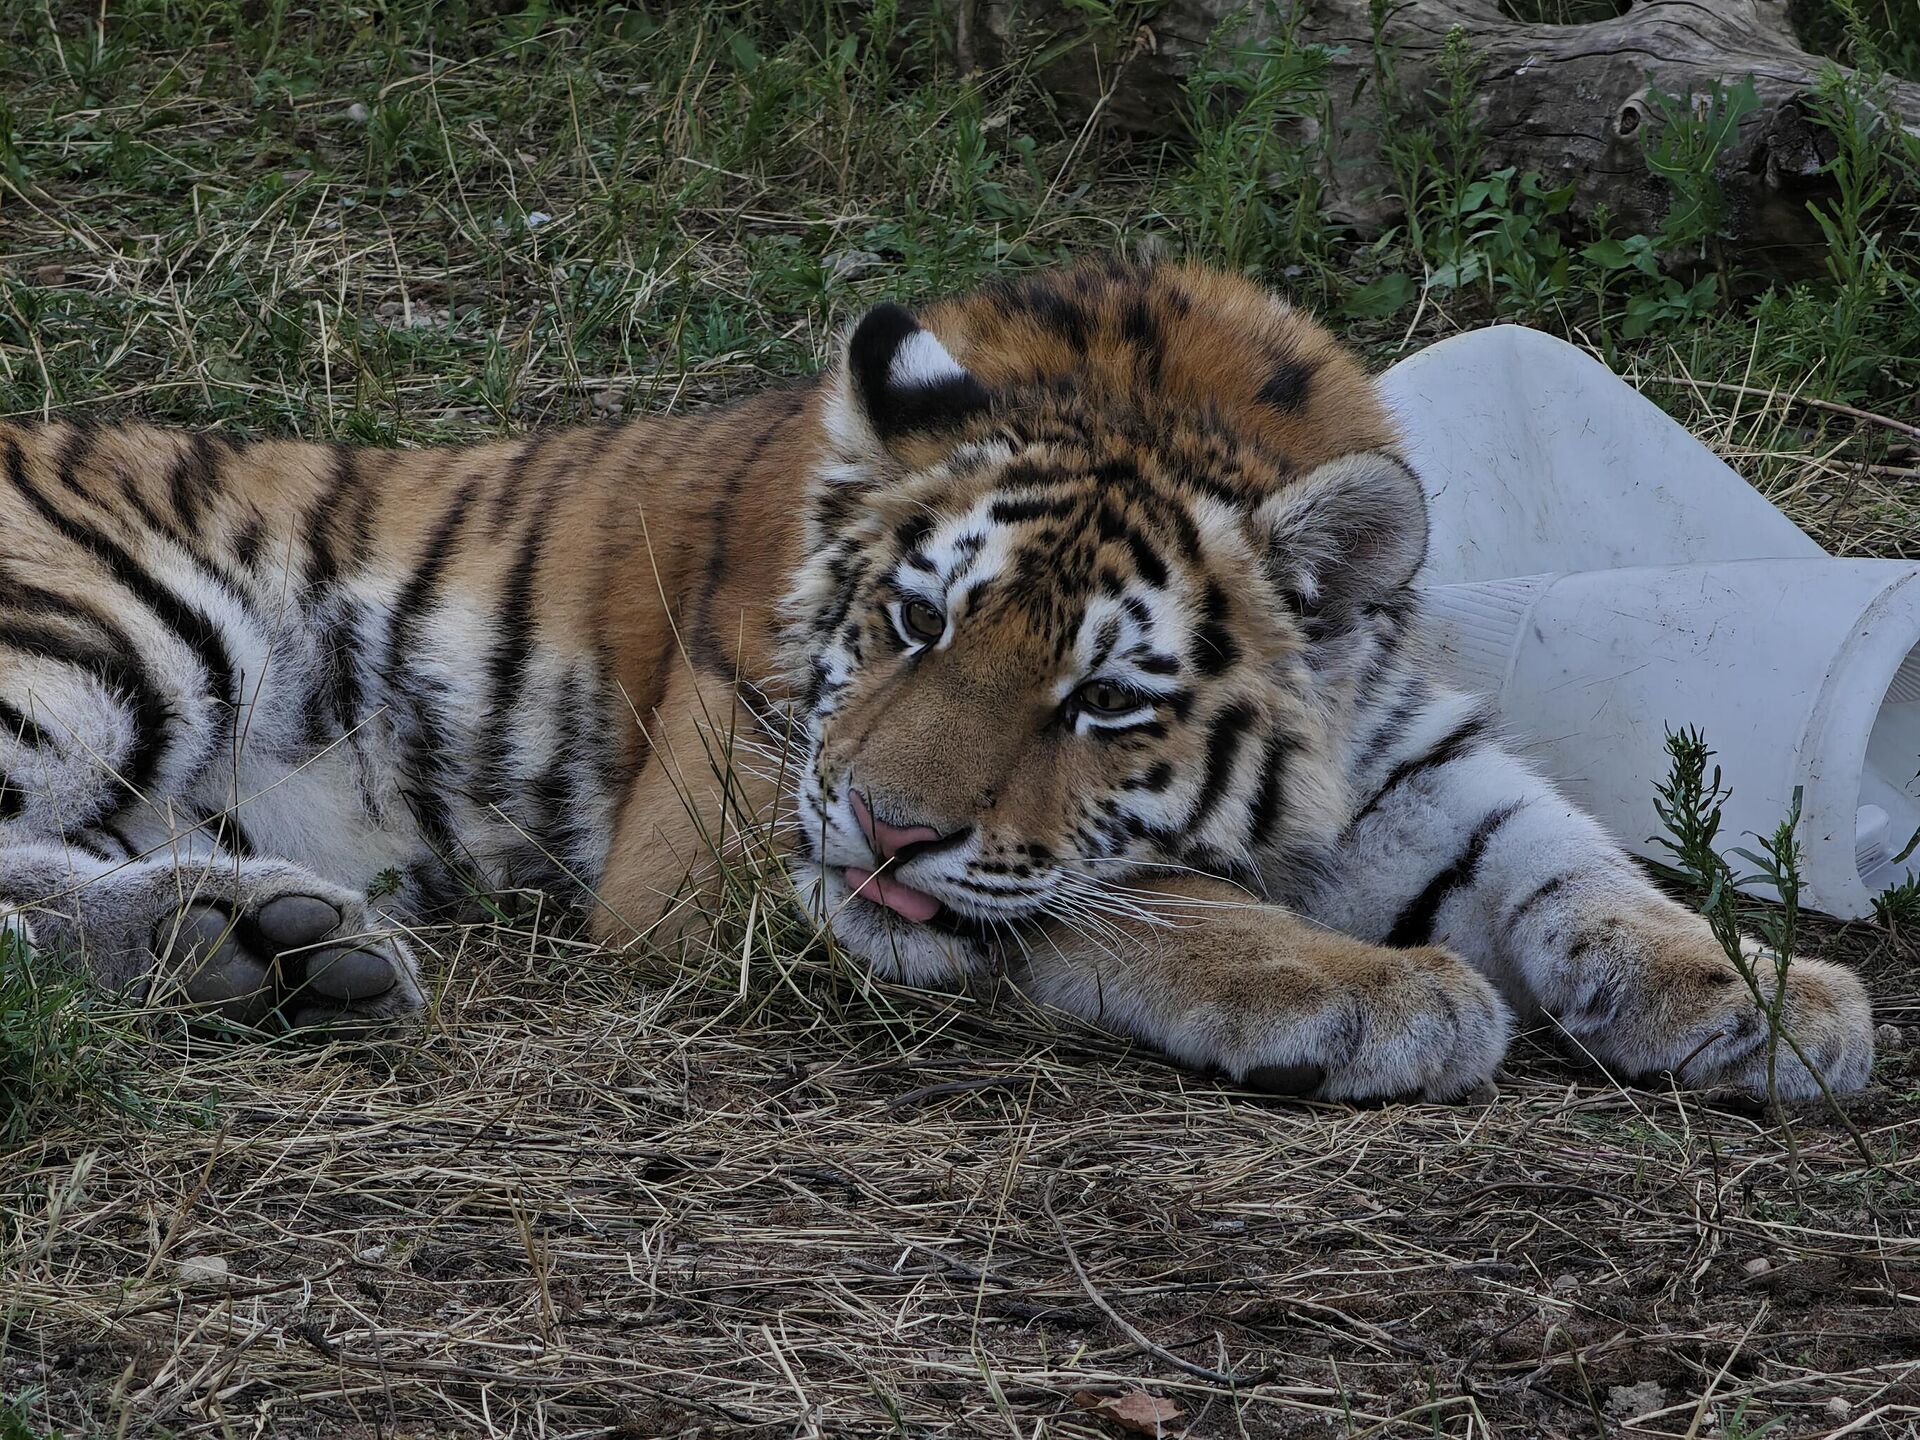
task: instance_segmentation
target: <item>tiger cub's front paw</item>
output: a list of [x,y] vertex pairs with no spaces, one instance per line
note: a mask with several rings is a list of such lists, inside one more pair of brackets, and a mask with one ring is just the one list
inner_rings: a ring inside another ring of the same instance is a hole
[[[1746,981],[1699,918],[1678,908],[1614,922],[1595,931],[1587,1002],[1559,1020],[1595,1058],[1634,1079],[1670,1072],[1688,1086],[1734,1085],[1759,1094],[1767,1090],[1770,1046],[1768,1020]],[[1820,1094],[1817,1072],[1834,1092],[1856,1089],[1868,1081],[1875,1051],[1871,1004],[1862,981],[1848,968],[1816,959],[1795,958],[1788,967],[1781,1027],[1785,1033],[1773,1053],[1774,1080],[1780,1097],[1799,1099]],[[1777,991],[1774,957],[1750,940],[1746,959],[1769,1002]]]
[[269,861],[244,864],[229,896],[196,900],[155,924],[151,943],[162,988],[170,982],[191,1011],[256,1028],[272,1020],[297,1029],[321,1025],[372,1032],[416,1014],[424,1003],[417,970],[405,942],[376,923],[364,901],[351,892],[285,864]]
[[1182,1058],[1213,1064],[1253,1088],[1337,1100],[1408,1099],[1457,1102],[1490,1083],[1511,1038],[1511,1016],[1492,985],[1451,952],[1437,947],[1392,951],[1331,935],[1319,937],[1309,957],[1246,973],[1230,999],[1196,1006],[1183,1015],[1167,1047]]

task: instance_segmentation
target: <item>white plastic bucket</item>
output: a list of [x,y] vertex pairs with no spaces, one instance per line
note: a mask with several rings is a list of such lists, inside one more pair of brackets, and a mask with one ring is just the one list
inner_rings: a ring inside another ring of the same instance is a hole
[[1566,790],[1638,853],[1661,860],[1653,785],[1667,773],[1666,730],[1699,726],[1734,792],[1723,819],[1726,846],[1773,830],[1802,791],[1803,903],[1849,919],[1870,913],[1873,896],[1920,869],[1920,855],[1891,863],[1920,828],[1920,564],[1830,557],[1681,427],[1583,352],[1539,332],[1503,326],[1444,342],[1394,367],[1383,384],[1409,435],[1411,457],[1429,492],[1434,532],[1424,578],[1438,673],[1458,686],[1494,696],[1513,736]]

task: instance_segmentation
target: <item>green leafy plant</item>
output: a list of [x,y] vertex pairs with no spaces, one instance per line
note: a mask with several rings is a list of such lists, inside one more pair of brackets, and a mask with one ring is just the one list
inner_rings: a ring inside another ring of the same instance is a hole
[[1219,36],[1186,82],[1191,154],[1171,186],[1172,207],[1201,252],[1235,269],[1265,264],[1296,264],[1311,257],[1319,245],[1321,182],[1315,152],[1295,139],[1305,130],[1323,134],[1327,128],[1326,49],[1298,41],[1287,24],[1272,39],[1231,48]]
[[1920,932],[1920,875],[1916,875],[1888,888],[1875,897],[1872,903],[1876,920],[1895,935],[1910,935]]
[[1716,80],[1705,91],[1674,95],[1650,85],[1645,95],[1653,114],[1643,151],[1647,167],[1667,184],[1671,200],[1655,241],[1659,249],[1687,253],[1698,259],[1713,258],[1716,270],[1723,267],[1715,249],[1725,218],[1727,201],[1719,178],[1720,159],[1736,138],[1740,122],[1758,108],[1759,100],[1750,75],[1729,86]]
[[[1656,785],[1655,811],[1666,833],[1653,839],[1672,854],[1677,869],[1693,890],[1695,906],[1749,991],[1766,1024],[1767,1096],[1791,1153],[1798,1155],[1777,1087],[1778,1052],[1784,1044],[1815,1079],[1831,1104],[1834,1099],[1824,1080],[1784,1022],[1790,971],[1799,949],[1801,914],[1800,848],[1797,837],[1802,795],[1796,787],[1789,811],[1770,834],[1753,836],[1757,848],[1735,847],[1730,853],[1753,868],[1738,875],[1717,847],[1725,805],[1731,794],[1700,729],[1667,732],[1668,776]],[[1765,906],[1743,904],[1738,887],[1744,884],[1770,887],[1778,902]],[[1873,1156],[1836,1104],[1833,1108],[1870,1164]],[[1757,954],[1744,939],[1749,931],[1761,942]]]
[[1645,235],[1633,235],[1622,239],[1604,238],[1582,247],[1581,256],[1595,271],[1594,291],[1603,296],[1616,287],[1626,289],[1622,310],[1621,338],[1636,341],[1656,332],[1710,315],[1721,299],[1720,279],[1711,273],[1689,283],[1662,272],[1655,240]]
[[30,1392],[14,1398],[0,1397],[0,1440],[65,1440],[62,1432],[42,1428],[31,1418],[35,1395]]

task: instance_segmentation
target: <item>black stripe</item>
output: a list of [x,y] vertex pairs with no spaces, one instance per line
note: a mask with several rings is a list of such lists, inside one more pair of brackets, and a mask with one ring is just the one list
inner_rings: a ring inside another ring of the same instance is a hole
[[212,489],[217,460],[212,442],[205,434],[196,434],[170,470],[168,484],[174,515],[188,534],[197,534],[206,496]]
[[428,536],[415,567],[391,612],[384,676],[389,694],[407,697],[411,724],[403,766],[407,781],[402,790],[429,849],[450,866],[456,840],[451,806],[441,781],[441,758],[446,749],[441,728],[419,686],[410,688],[401,682],[401,662],[431,601],[450,556],[449,548],[475,496],[478,481],[471,479],[462,485]]
[[1385,941],[1386,945],[1397,948],[1423,945],[1431,941],[1438,912],[1447,899],[1463,887],[1471,884],[1493,836],[1525,803],[1517,801],[1492,812],[1482,819],[1455,860],[1432,879],[1424,889],[1397,917]]
[[1145,774],[1135,777],[1127,783],[1127,789],[1156,793],[1163,792],[1171,782],[1174,774],[1173,767],[1165,761],[1155,763]]
[[61,837],[68,848],[80,850],[95,859],[109,864],[119,857],[112,855],[103,847],[80,834],[66,833]]
[[507,771],[509,730],[519,710],[534,638],[533,584],[548,532],[544,516],[535,512],[522,538],[519,552],[507,578],[494,643],[486,665],[488,692],[487,727],[476,771],[480,796],[504,804],[509,778]]
[[[128,476],[116,492],[127,500],[152,533],[175,540],[186,558],[211,580],[225,588],[236,605],[252,614],[254,609],[247,599],[247,588],[229,568],[210,554],[198,529],[198,512],[183,517],[178,511],[184,495],[191,506],[198,506],[198,497],[194,482],[182,476],[205,462],[205,436],[196,436],[193,443],[171,468],[168,480],[171,513],[163,517],[148,504],[137,484]],[[236,547],[242,564],[250,567],[264,535],[264,519],[257,514],[240,536]]]
[[144,793],[160,763],[167,723],[174,715],[143,669],[133,658],[128,637],[99,622],[110,634],[109,648],[82,645],[61,631],[37,625],[0,621],[0,646],[10,646],[47,659],[63,662],[102,681],[108,688],[121,694],[131,709],[135,732],[134,742],[120,766],[122,778],[135,789]]
[[1129,527],[1124,537],[1130,551],[1139,577],[1154,588],[1163,588],[1168,582],[1168,571],[1164,562],[1138,531]]
[[1313,367],[1299,360],[1290,358],[1277,364],[1258,392],[1258,398],[1263,402],[1283,412],[1292,412],[1304,404],[1310,392],[1313,378]]
[[92,503],[98,503],[97,498],[83,487],[78,478],[78,466],[91,451],[96,443],[95,428],[92,421],[85,417],[73,417],[66,422],[70,432],[60,446],[60,455],[56,463],[56,477],[65,488],[75,495]]
[[247,859],[257,853],[249,835],[245,831],[231,807],[216,811],[196,806],[199,825],[210,833],[215,844],[232,855]]
[[265,535],[264,518],[256,515],[239,529],[233,540],[234,552],[243,567],[251,570],[254,566]]
[[[54,507],[28,479],[20,447],[10,439],[6,441],[8,479],[54,532],[93,555],[116,581],[157,616],[192,650],[207,672],[209,686],[215,696],[236,707],[240,701],[233,667],[218,629],[201,610],[186,604],[147,574],[121,546],[88,525],[68,517]],[[80,431],[70,443],[59,464],[63,477],[71,470],[87,432]]]
[[569,850],[566,833],[570,825],[577,825],[583,810],[576,788],[568,783],[567,763],[581,753],[584,741],[579,728],[591,711],[576,671],[562,677],[556,698],[559,733],[547,765],[528,787],[528,798],[537,809],[529,818],[531,826],[546,853],[566,857]]
[[1198,805],[1185,824],[1188,831],[1197,831],[1223,799],[1233,766],[1247,732],[1255,721],[1256,713],[1252,705],[1244,701],[1236,701],[1222,709],[1214,719],[1208,738],[1206,764]]
[[1018,524],[1042,518],[1069,518],[1077,512],[1077,504],[1071,499],[1066,500],[1016,496],[996,500],[989,509],[989,521],[1004,524]]
[[1509,927],[1515,924],[1538,905],[1563,889],[1570,883],[1573,877],[1567,874],[1559,874],[1541,884],[1525,898],[1512,907],[1508,914],[1506,923]]
[[1124,338],[1134,347],[1142,372],[1141,385],[1145,393],[1153,395],[1159,388],[1163,363],[1163,339],[1158,321],[1144,297],[1137,297],[1129,305],[1122,318],[1121,331]]
[[696,573],[696,583],[703,582],[689,634],[692,656],[696,661],[729,654],[713,632],[714,606],[730,562],[730,542],[735,523],[738,497],[752,471],[777,434],[805,406],[809,391],[797,388],[780,394],[778,413],[750,440],[739,463],[730,469],[707,514],[708,562],[703,578]]
[[1288,759],[1299,743],[1291,734],[1276,732],[1268,737],[1259,784],[1260,788],[1254,803],[1251,820],[1251,843],[1257,848],[1265,846],[1271,839],[1283,810],[1283,787]]
[[1411,779],[1461,757],[1489,728],[1490,720],[1485,711],[1476,711],[1440,741],[1421,755],[1403,762],[1390,774],[1385,782],[1355,815],[1347,828],[1349,834],[1380,805],[1388,794]]
[[47,744],[47,737],[34,721],[4,699],[0,699],[0,735],[36,749],[41,748]]
[[500,537],[517,511],[529,469],[538,451],[550,436],[535,436],[524,442],[511,457],[502,479],[489,505],[488,522],[490,535],[496,539]]
[[[359,737],[353,733],[362,707],[363,694],[358,667],[359,657],[354,646],[362,611],[356,602],[342,600],[337,613],[324,622],[318,633],[318,646],[325,671],[324,685],[341,729],[357,745]],[[310,703],[309,738],[317,742],[328,739],[318,717],[318,709],[322,688],[317,686]]]
[[4,596],[18,608],[76,618],[91,626],[104,640],[104,644],[85,643],[63,630],[31,621],[0,619],[0,644],[70,665],[94,676],[121,695],[131,710],[135,733],[134,742],[121,765],[121,777],[137,791],[146,791],[161,760],[167,724],[174,714],[134,655],[129,637],[110,620],[31,585],[13,585]]
[[331,484],[324,489],[305,525],[312,556],[308,576],[309,585],[317,589],[331,582],[340,572],[341,566],[335,549],[337,517],[347,501],[364,493],[365,483],[360,471],[356,452],[348,446],[338,445],[333,448],[334,463]]
[[1415,686],[1401,696],[1368,737],[1354,763],[1354,771],[1364,773],[1403,737],[1405,728],[1412,719],[1432,698],[1425,686]]
[[390,682],[396,674],[402,654],[422,613],[431,601],[450,556],[449,547],[474,497],[478,481],[468,480],[460,488],[433,528],[421,550],[413,571],[396,600],[391,614],[386,668]]
[[1239,650],[1227,627],[1228,600],[1224,591],[1217,582],[1210,581],[1204,594],[1202,618],[1194,634],[1193,662],[1204,675],[1217,676],[1234,664],[1239,657]]

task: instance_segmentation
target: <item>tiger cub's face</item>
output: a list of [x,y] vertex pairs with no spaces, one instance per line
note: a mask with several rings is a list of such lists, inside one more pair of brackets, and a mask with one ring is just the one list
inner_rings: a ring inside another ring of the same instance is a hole
[[844,943],[878,967],[913,980],[941,981],[1028,942],[1031,921],[1048,918],[1092,932],[1154,908],[1152,873],[1184,868],[1251,881],[1256,868],[1308,864],[1346,820],[1341,696],[1332,680],[1391,628],[1425,542],[1419,485],[1382,447],[1392,439],[1365,377],[1322,331],[1246,282],[1196,271],[1110,267],[1059,274],[912,315],[883,305],[858,325],[828,397],[826,461],[814,481],[807,561],[794,587],[788,646],[808,745],[796,788],[804,890]]

